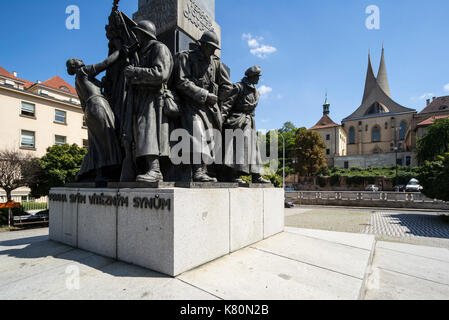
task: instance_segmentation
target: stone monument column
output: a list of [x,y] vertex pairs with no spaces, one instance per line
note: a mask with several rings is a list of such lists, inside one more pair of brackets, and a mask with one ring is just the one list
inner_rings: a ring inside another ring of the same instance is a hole
[[[214,31],[221,40],[221,28],[215,21],[215,0],[139,0],[138,6],[138,10],[133,16],[134,21],[138,22],[145,19],[152,21],[156,25],[158,40],[164,43],[170,50],[174,54],[185,50],[189,50],[190,43],[199,40],[204,32],[208,30]],[[221,55],[218,51],[216,55]]]

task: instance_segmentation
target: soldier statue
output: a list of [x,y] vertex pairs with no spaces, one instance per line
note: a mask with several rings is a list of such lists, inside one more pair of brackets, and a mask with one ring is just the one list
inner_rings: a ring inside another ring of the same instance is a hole
[[132,100],[133,111],[135,115],[135,128],[136,158],[140,173],[137,177],[137,182],[156,182],[163,181],[160,165],[160,158],[170,156],[170,129],[169,120],[162,109],[163,96],[172,73],[174,64],[172,56],[167,46],[156,40],[156,26],[150,21],[145,20],[138,23],[132,30],[135,34],[139,43],[138,57],[139,63],[135,66],[127,66],[124,70],[125,76],[132,87],[132,96],[127,98]]
[[[252,183],[266,184],[271,182],[261,177],[262,163],[258,142],[255,121],[255,110],[258,104],[259,98],[259,93],[254,85],[257,85],[261,76],[261,69],[258,65],[247,69],[244,77],[241,82],[236,83],[230,95],[223,105],[223,116],[225,120],[223,128],[224,132],[223,137],[225,138],[224,147],[224,160],[225,166],[229,168],[228,176],[231,182],[244,183],[240,176],[245,175],[252,175]],[[241,145],[233,138],[232,134],[226,134],[230,132],[237,135],[242,134]]]
[[[222,131],[222,115],[220,105],[232,91],[232,84],[227,70],[215,54],[215,50],[220,50],[218,36],[212,31],[206,31],[202,36],[197,46],[192,50],[179,53],[176,59],[174,77],[174,84],[178,93],[183,100],[183,115],[181,119],[182,127],[187,130],[191,140],[190,159],[192,166],[193,182],[214,182],[218,180],[209,175],[207,165],[215,162],[217,155],[214,151],[213,142],[217,143],[217,138],[210,134],[213,130]],[[221,136],[219,143],[221,149]]]
[[119,140],[116,134],[114,114],[108,102],[102,94],[101,87],[101,82],[94,78],[118,60],[121,51],[116,51],[103,62],[95,65],[85,66],[84,62],[74,58],[67,60],[67,70],[70,75],[76,75],[75,86],[85,115],[85,119],[88,129],[88,152],[85,157],[80,171],[77,177],[78,181],[88,180],[89,176],[94,172],[96,175],[96,181],[101,182],[114,175],[114,171],[120,171],[120,166],[122,162],[122,155]]

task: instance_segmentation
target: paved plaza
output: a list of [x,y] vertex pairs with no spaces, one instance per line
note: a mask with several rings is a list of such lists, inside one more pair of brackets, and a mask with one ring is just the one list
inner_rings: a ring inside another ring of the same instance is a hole
[[0,299],[51,300],[55,299],[72,300],[110,299],[141,300],[300,300],[327,299],[331,300],[384,299],[449,299],[449,249],[381,241],[376,241],[373,235],[358,234],[286,227],[285,232],[173,278],[142,268],[110,259],[82,250],[72,248],[49,240],[47,229],[0,233]]
[[291,227],[326,230],[331,231],[357,233],[375,235],[377,241],[390,241],[418,245],[436,247],[449,248],[449,223],[442,220],[441,215],[448,213],[441,211],[427,211],[376,208],[360,208],[338,207],[312,206],[303,206],[292,209],[286,210],[286,225]]
[[449,224],[444,222],[437,213],[418,213],[408,212],[404,213],[396,212],[376,212],[371,216],[370,225],[364,229],[363,233],[385,236],[402,238],[411,237],[421,237],[432,238],[449,239]]

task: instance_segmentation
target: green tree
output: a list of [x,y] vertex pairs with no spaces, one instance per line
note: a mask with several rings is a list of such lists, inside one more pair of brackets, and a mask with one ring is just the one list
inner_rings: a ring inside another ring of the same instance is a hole
[[445,201],[449,201],[449,153],[437,157],[437,161],[430,162],[426,161],[424,165],[420,168],[419,175],[419,179],[420,183],[423,187],[423,193],[428,197],[433,199],[437,199]]
[[[279,129],[279,134],[283,136],[285,140],[285,150],[286,158],[292,158],[294,154],[296,136],[298,132],[298,128],[291,122],[286,122],[280,130]],[[282,154],[283,148],[282,150],[283,139],[279,137],[279,158],[282,158]]]
[[82,162],[86,153],[86,149],[75,144],[71,145],[56,145],[48,148],[46,155],[39,159],[40,170],[37,178],[30,186],[32,196],[37,198],[48,195],[51,188],[64,186],[67,183],[74,182],[77,174],[81,167]]
[[431,126],[427,130],[426,134],[418,141],[416,150],[418,161],[423,164],[426,161],[435,161],[437,158],[439,156],[449,152],[449,119],[439,119]]
[[313,176],[319,174],[326,167],[325,152],[326,146],[321,137],[317,132],[304,128],[300,128],[297,133],[295,143],[295,152],[296,162],[295,166],[297,171],[302,176]]

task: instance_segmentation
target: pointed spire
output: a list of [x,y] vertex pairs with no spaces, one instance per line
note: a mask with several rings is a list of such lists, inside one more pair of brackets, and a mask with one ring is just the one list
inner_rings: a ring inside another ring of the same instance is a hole
[[377,81],[381,89],[390,97],[391,97],[391,93],[390,91],[388,78],[384,54],[384,45],[382,45],[382,53],[380,65],[377,77]]
[[377,85],[377,81],[374,74],[371,62],[371,56],[369,51],[368,60],[368,65],[366,78],[365,87],[362,104],[363,104],[370,94],[375,88]]
[[323,105],[323,115],[329,115],[330,113],[330,103],[328,101],[328,94],[326,89],[326,96],[325,103]]

